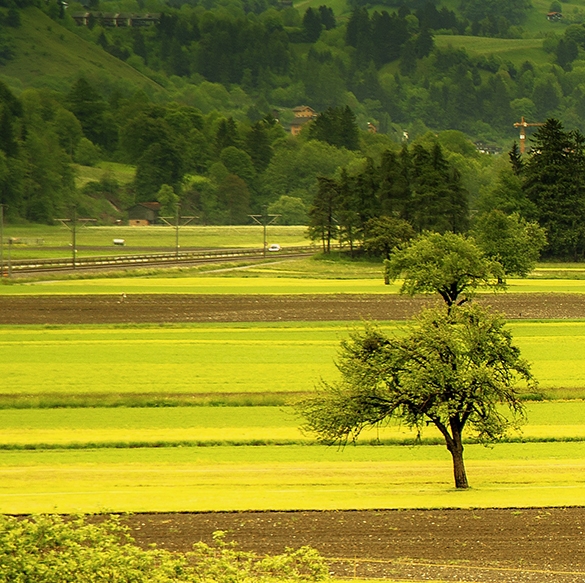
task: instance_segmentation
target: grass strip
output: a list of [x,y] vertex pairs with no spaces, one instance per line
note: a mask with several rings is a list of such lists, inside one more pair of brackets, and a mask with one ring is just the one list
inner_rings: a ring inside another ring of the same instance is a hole
[[292,392],[288,393],[280,392],[273,393],[221,393],[175,394],[158,393],[152,394],[117,394],[107,393],[91,394],[81,393],[77,394],[47,393],[33,395],[25,394],[0,394],[0,410],[17,409],[101,408],[118,408],[123,407],[136,408],[193,407],[243,407],[286,406],[308,393]]
[[[183,447],[198,448],[223,447],[289,447],[293,446],[322,447],[324,445],[312,439],[299,440],[251,439],[249,440],[188,440],[166,441],[82,442],[60,443],[0,443],[0,451],[29,451],[62,450],[126,449],[167,448],[179,448]],[[403,438],[373,440],[360,440],[350,447],[413,447],[438,446],[445,445],[444,440],[440,437],[418,438]],[[498,443],[503,444],[576,443],[585,442],[585,436],[577,437],[565,436],[557,437],[550,436],[546,437],[504,437]],[[482,445],[477,439],[470,438],[462,440],[465,445]]]
[[[116,408],[124,408],[209,407],[277,407],[286,406],[313,393],[312,392],[234,393],[169,394],[163,393],[147,394],[115,394],[107,393],[89,394],[81,393],[77,394],[45,393],[36,395],[20,394],[0,394],[0,410],[21,409],[39,409]],[[581,388],[554,388],[538,393],[527,393],[520,395],[520,400],[526,403],[585,399],[585,387]]]
[[[134,326],[0,327],[0,363],[3,379],[0,407],[113,406],[173,406],[181,404],[284,404],[287,392],[293,398],[313,389],[321,378],[334,379],[337,372],[334,364],[340,340],[360,325],[350,322],[290,323],[206,324],[179,326]],[[509,327],[524,357],[533,364],[533,373],[540,382],[541,395],[528,395],[524,398],[579,398],[585,396],[585,321],[520,321],[510,323]],[[394,322],[380,322],[381,329],[398,332],[402,324]],[[271,394],[275,397],[253,396]]]

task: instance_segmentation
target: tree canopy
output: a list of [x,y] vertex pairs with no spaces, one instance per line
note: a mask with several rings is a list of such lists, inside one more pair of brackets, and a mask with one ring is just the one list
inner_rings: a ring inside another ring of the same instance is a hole
[[[298,408],[305,421],[304,430],[315,433],[322,442],[343,444],[355,440],[365,428],[378,426],[395,419],[416,431],[419,436],[427,424],[433,424],[441,433],[452,457],[455,487],[468,488],[463,456],[463,435],[465,428],[482,443],[489,443],[501,438],[509,427],[522,419],[524,412],[516,386],[522,380],[534,385],[529,365],[522,359],[502,318],[474,304],[466,304],[449,310],[438,308],[424,311],[403,335],[388,336],[374,326],[367,326],[364,331],[355,333],[342,343],[337,365],[341,375],[339,380],[332,382],[323,381],[316,394],[299,403]],[[510,410],[509,418],[504,415],[503,408]]]
[[370,219],[365,226],[364,245],[364,250],[368,253],[388,259],[393,249],[410,240],[415,236],[414,230],[408,222],[394,217],[382,216]]
[[503,288],[504,271],[500,263],[485,256],[472,239],[462,235],[447,232],[443,234],[435,233],[425,233],[395,251],[385,263],[386,276],[390,282],[402,277],[401,293],[412,295],[420,293],[438,293],[449,307],[466,302],[478,288]]
[[482,214],[478,218],[472,232],[474,238],[487,257],[497,261],[502,265],[505,274],[526,277],[534,268],[546,243],[546,234],[544,229],[535,222],[525,220],[517,212],[509,216],[498,210],[494,210],[489,213]]

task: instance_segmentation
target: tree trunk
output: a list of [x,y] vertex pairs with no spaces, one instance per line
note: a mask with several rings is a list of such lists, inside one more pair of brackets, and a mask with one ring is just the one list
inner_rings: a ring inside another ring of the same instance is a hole
[[462,438],[460,433],[456,433],[453,437],[453,441],[447,446],[452,456],[455,485],[456,488],[461,489],[465,489],[469,487],[466,474],[463,456],[463,449]]
[[467,489],[469,486],[467,479],[463,457],[462,430],[465,423],[460,421],[458,417],[452,417],[449,422],[450,430],[443,424],[439,418],[435,417],[431,417],[432,421],[444,436],[447,448],[452,455],[455,487],[459,489]]

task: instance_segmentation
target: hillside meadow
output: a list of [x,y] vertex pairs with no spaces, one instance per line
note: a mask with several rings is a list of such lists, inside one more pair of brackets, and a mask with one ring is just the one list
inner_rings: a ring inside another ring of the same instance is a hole
[[65,28],[33,5],[21,10],[21,26],[10,30],[10,35],[14,46],[15,58],[2,64],[0,79],[4,82],[17,94],[30,87],[48,87],[53,90],[68,91],[72,83],[78,78],[81,71],[89,79],[103,86],[115,85],[143,91],[152,98],[167,96],[167,91],[161,86],[121,60],[116,58]]
[[494,55],[519,67],[525,60],[540,64],[545,64],[550,61],[550,57],[543,49],[543,38],[501,39],[484,37],[453,35],[436,35],[435,40],[436,46],[443,49],[450,47],[457,49],[463,49],[472,57]]

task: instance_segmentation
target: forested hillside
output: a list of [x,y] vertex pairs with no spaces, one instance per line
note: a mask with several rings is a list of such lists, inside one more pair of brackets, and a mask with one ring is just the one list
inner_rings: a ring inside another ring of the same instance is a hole
[[[388,1],[375,5],[359,0],[293,4],[280,0],[144,0],[64,2],[60,0],[2,0],[0,11],[0,77],[2,81],[0,131],[0,194],[8,220],[50,221],[73,207],[106,223],[122,217],[131,204],[158,200],[167,213],[175,213],[178,204],[205,223],[229,224],[247,222],[249,213],[264,210],[281,215],[282,223],[318,223],[316,208],[326,189],[364,199],[351,239],[361,240],[366,221],[376,216],[394,216],[406,220],[417,232],[426,229],[465,231],[475,211],[492,211],[503,181],[512,173],[506,154],[519,134],[514,124],[522,119],[540,123],[555,117],[568,130],[585,130],[585,11],[580,5],[539,0]],[[103,160],[135,167],[135,180],[123,185],[106,171],[99,180],[75,182],[78,167],[97,165]]]

